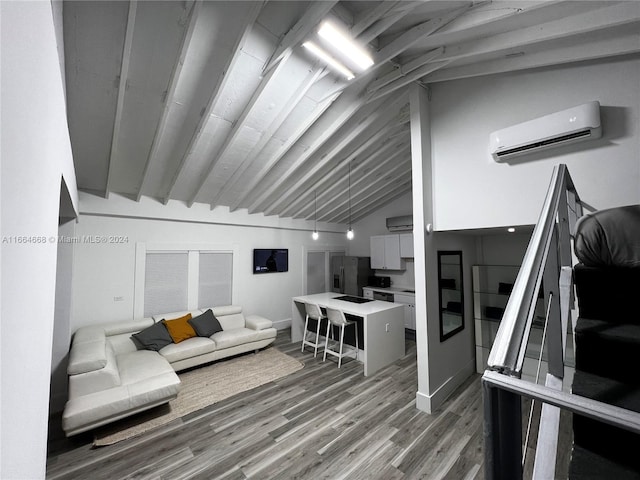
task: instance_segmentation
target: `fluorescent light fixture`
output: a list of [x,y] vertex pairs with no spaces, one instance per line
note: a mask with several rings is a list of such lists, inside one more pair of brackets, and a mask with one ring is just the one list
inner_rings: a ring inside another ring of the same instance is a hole
[[318,32],[319,35],[326,40],[339,51],[344,54],[350,59],[363,71],[374,65],[374,61],[364,49],[358,45],[350,38],[338,30],[334,25],[327,21],[324,21]]
[[514,233],[515,232],[515,228],[514,227],[510,227],[506,230],[510,233]]
[[354,74],[347,68],[341,63],[332,57],[326,52],[313,43],[308,41],[303,44],[303,47],[307,49],[330,66],[345,76],[349,80],[354,79]]

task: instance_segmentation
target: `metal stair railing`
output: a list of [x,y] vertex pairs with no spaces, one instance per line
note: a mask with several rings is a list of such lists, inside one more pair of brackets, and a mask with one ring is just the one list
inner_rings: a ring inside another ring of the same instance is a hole
[[[577,219],[582,215],[582,203],[565,164],[555,166],[539,219],[534,229],[488,359],[488,367],[482,378],[484,405],[485,478],[517,480],[523,477],[521,396],[543,403],[533,475],[535,479],[554,479],[560,412],[563,409],[635,432],[640,434],[640,414],[563,391],[567,327],[571,319],[571,309],[575,301],[572,271],[573,264],[571,242]],[[544,332],[548,358],[548,370],[544,385],[521,380],[525,355],[539,289],[544,284],[548,306]]]

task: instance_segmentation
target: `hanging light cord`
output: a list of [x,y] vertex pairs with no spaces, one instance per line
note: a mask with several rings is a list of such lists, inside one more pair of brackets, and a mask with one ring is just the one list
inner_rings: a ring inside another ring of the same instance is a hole
[[317,191],[314,190],[314,231],[317,232]]
[[351,204],[350,185],[350,178],[351,166],[351,162],[349,162],[348,179],[348,185],[349,205],[349,229],[351,229]]

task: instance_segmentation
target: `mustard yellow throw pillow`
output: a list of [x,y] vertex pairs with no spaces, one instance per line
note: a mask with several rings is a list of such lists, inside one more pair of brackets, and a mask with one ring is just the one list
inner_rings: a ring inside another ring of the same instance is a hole
[[189,338],[197,336],[196,332],[188,322],[192,317],[191,312],[185,316],[170,320],[162,320],[174,343],[179,343]]

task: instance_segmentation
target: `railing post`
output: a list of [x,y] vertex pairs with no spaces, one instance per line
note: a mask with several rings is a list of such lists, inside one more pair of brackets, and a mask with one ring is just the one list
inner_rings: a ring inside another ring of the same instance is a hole
[[[559,286],[560,267],[559,263],[560,259],[556,254],[562,247],[558,245],[558,241],[559,235],[555,229],[551,241],[550,250],[544,272],[544,277],[543,284],[546,303],[550,302],[549,316],[546,327],[546,339],[548,372],[561,379],[564,377],[563,331],[562,333],[561,309]],[[546,345],[541,345],[542,349]]]
[[485,466],[485,480],[492,480],[504,479],[509,480],[522,480],[522,426],[521,399],[520,395],[498,388],[483,379],[484,427]]

